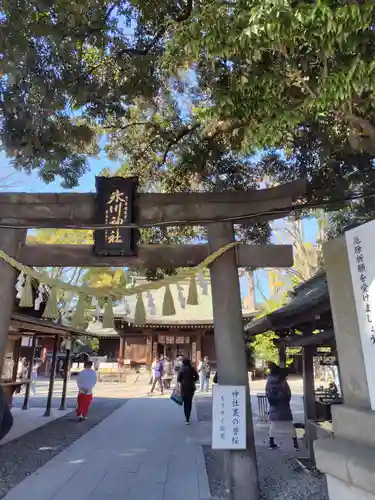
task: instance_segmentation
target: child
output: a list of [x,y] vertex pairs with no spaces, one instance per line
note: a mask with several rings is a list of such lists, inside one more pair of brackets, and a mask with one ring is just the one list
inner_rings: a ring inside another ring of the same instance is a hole
[[77,385],[79,390],[77,401],[77,416],[80,421],[87,419],[89,409],[91,404],[92,398],[92,391],[97,381],[97,377],[96,373],[92,368],[93,363],[90,361],[86,361],[84,370],[79,374],[77,381]]

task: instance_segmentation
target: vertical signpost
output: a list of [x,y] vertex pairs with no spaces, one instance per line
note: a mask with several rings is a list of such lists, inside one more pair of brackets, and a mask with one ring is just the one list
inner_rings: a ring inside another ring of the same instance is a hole
[[350,268],[352,281],[360,335],[368,387],[371,409],[375,411],[375,365],[374,361],[375,347],[375,303],[375,262],[374,258],[375,238],[375,220],[353,229],[345,233]]

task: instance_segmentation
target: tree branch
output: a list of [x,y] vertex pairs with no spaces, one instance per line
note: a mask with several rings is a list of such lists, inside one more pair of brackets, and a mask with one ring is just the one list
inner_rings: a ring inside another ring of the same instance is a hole
[[375,125],[365,118],[349,113],[346,117],[349,123],[352,127],[351,133],[348,134],[348,140],[352,148],[356,150],[365,150],[375,155]]
[[153,127],[156,130],[160,131],[160,127],[159,127],[155,124],[149,121],[140,121],[138,122],[132,122],[122,126],[114,124],[107,124],[109,125],[102,128],[110,130],[112,129],[123,130],[136,126],[140,126],[149,125]]
[[179,143],[182,139],[196,130],[200,127],[200,124],[196,123],[197,124],[187,126],[180,130],[180,132],[172,139],[168,143],[163,155],[162,159],[158,164],[159,167],[163,165],[166,162],[168,155],[173,147]]
[[183,22],[187,20],[190,16],[192,12],[193,8],[193,0],[188,0],[186,5],[185,7],[179,16],[175,19],[177,23],[178,22]]
[[[148,54],[157,44],[163,37],[167,30],[167,26],[163,25],[158,31],[156,35],[152,41],[143,49],[125,49],[118,54],[120,55],[143,56]],[[190,16],[192,12],[193,8],[193,0],[188,0],[186,6],[182,11],[179,16],[177,16],[174,20],[179,23],[186,21]]]

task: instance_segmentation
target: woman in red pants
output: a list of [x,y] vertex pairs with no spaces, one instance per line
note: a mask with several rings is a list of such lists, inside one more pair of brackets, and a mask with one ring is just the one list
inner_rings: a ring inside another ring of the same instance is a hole
[[84,369],[79,375],[77,380],[77,384],[79,391],[77,401],[77,416],[80,421],[87,419],[89,410],[92,400],[92,391],[97,382],[97,378],[96,373],[92,368],[93,363],[91,361],[87,361]]

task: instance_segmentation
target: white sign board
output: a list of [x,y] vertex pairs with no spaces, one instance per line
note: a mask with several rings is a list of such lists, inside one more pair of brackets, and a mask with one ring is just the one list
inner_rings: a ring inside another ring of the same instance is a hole
[[224,450],[240,449],[246,449],[246,391],[245,386],[233,386],[217,385],[213,387],[213,414],[212,437],[212,448]]
[[353,286],[359,328],[369,392],[369,396],[372,410],[375,410],[375,364],[374,360],[375,354],[375,251],[375,220],[353,229],[345,233],[349,261]]
[[32,337],[28,337],[24,336],[21,339],[21,346],[24,347],[31,347],[32,345]]

